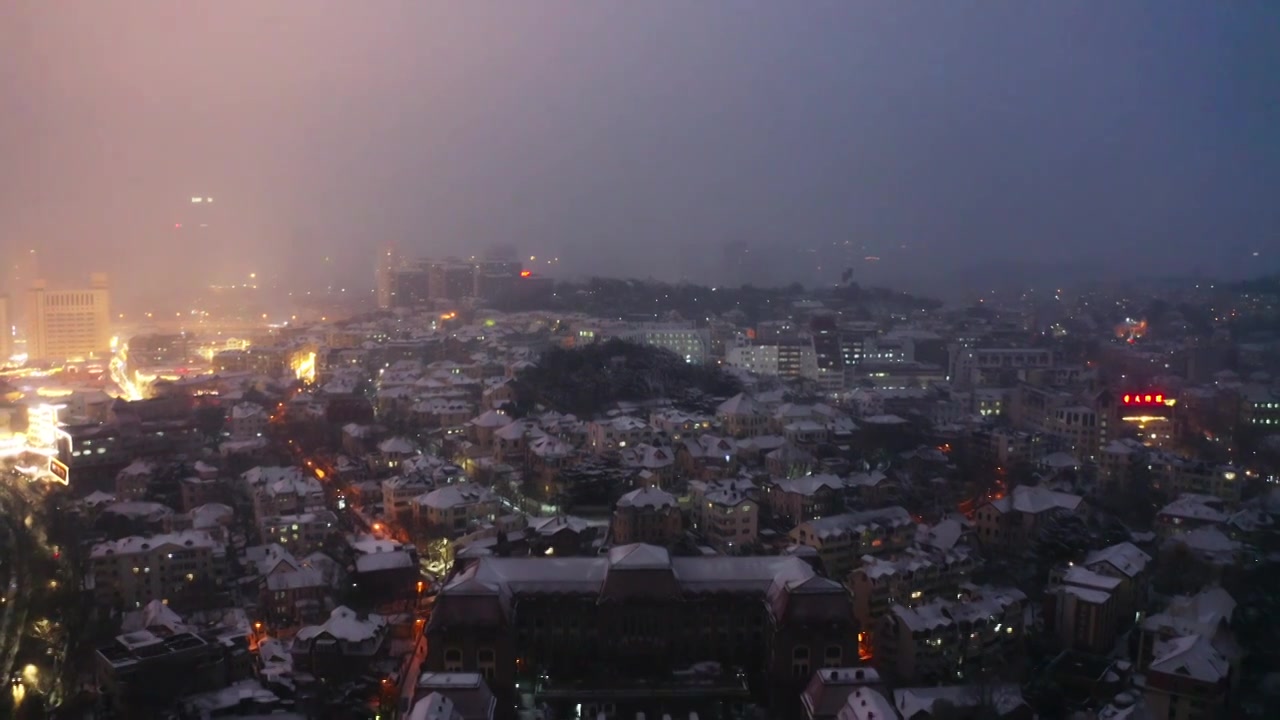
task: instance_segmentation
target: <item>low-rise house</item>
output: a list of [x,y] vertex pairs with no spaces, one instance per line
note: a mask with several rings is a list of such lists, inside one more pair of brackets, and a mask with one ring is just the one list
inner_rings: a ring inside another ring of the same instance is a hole
[[1221,499],[1216,496],[1186,493],[1179,496],[1172,502],[1160,509],[1157,513],[1155,524],[1156,532],[1165,537],[1179,535],[1196,529],[1210,527],[1219,528],[1225,526],[1230,517]]
[[351,557],[352,583],[368,597],[383,600],[408,598],[416,592],[417,582],[420,578],[418,555],[415,546],[365,535],[349,539],[349,549]]
[[318,480],[297,467],[278,467],[260,466],[245,472],[242,477],[253,499],[255,522],[268,517],[303,513],[324,508],[325,500],[323,489]]
[[1145,673],[1143,691],[1149,715],[1156,718],[1172,718],[1179,720],[1194,718],[1231,718],[1228,697],[1232,673],[1228,660],[1214,648],[1208,639],[1201,635],[1192,635],[1159,643],[1154,649],[1154,656]]
[[259,604],[263,618],[271,628],[290,627],[300,624],[321,622],[325,612],[331,609],[331,599],[335,584],[336,565],[310,559],[299,560],[280,545],[270,547],[267,555],[259,564],[262,574],[259,587]]
[[538,426],[535,420],[529,419],[515,421],[493,432],[493,458],[505,462],[519,462],[524,458],[531,444],[546,434]]
[[768,431],[770,417],[766,409],[746,394],[741,393],[718,405],[716,412],[716,419],[728,435],[735,438],[748,437],[762,434]]
[[494,433],[499,429],[505,427],[513,422],[512,418],[504,413],[494,410],[488,410],[470,421],[466,425],[468,438],[483,450],[490,450],[493,446]]
[[221,481],[214,477],[191,476],[183,479],[180,483],[181,500],[182,512],[188,512],[197,507],[216,502],[225,502],[228,498],[228,489]]
[[932,687],[900,688],[893,692],[895,709],[902,720],[930,720],[936,718],[994,717],[1003,720],[1033,720],[1036,716],[1032,708],[1024,699],[1020,688],[1013,684],[996,684],[992,685],[959,685]]
[[118,472],[115,478],[115,496],[119,501],[140,500],[145,499],[150,484],[156,476],[158,471],[154,463],[144,460],[136,460]]
[[644,473],[646,477],[652,479],[650,483],[659,487],[665,487],[670,483],[675,467],[675,454],[671,448],[656,446],[645,443],[641,443],[634,446],[627,447],[619,451],[619,457],[622,466],[630,471],[638,473]]
[[848,697],[844,705],[837,714],[837,720],[882,720],[886,718],[893,718],[896,713],[892,702],[884,695],[878,691],[870,688],[856,688]]
[[732,439],[709,434],[683,438],[675,445],[676,469],[685,476],[696,479],[711,480],[727,476],[737,465],[737,443]]
[[604,453],[636,446],[642,443],[652,443],[657,435],[655,429],[645,421],[634,417],[624,415],[609,419],[592,421],[588,426],[588,444],[592,452]]
[[1242,655],[1241,648],[1231,629],[1231,622],[1238,604],[1227,591],[1219,587],[1213,587],[1191,596],[1175,596],[1161,612],[1153,614],[1142,621],[1138,655],[1138,670],[1144,670],[1155,658],[1155,648],[1162,643],[1178,638],[1199,635],[1207,638],[1212,646],[1233,664],[1239,661]]
[[384,516],[393,519],[399,523],[406,524],[413,516],[413,500],[431,491],[435,487],[429,475],[414,472],[413,474],[397,476],[381,480],[381,498]]
[[428,537],[456,537],[465,533],[475,523],[494,520],[499,512],[500,500],[490,489],[468,482],[459,482],[437,488],[412,500],[412,513],[415,532]]
[[665,434],[674,441],[679,441],[705,432],[711,429],[713,419],[705,416],[687,413],[677,410],[668,408],[650,413],[649,424],[657,430]]
[[165,531],[173,533],[189,530],[201,531],[206,533],[218,542],[226,543],[229,537],[229,529],[234,518],[234,510],[230,506],[219,503],[209,503],[195,508],[184,514],[168,516]]
[[334,609],[324,624],[302,627],[295,636],[291,650],[294,668],[321,678],[332,679],[354,677],[363,673],[382,652],[389,634],[389,627],[385,618],[372,614],[362,618],[352,609],[342,606]]
[[816,474],[792,478],[775,479],[765,486],[765,498],[774,516],[798,523],[841,512],[845,509],[849,486],[845,479],[831,474]]
[[[423,672],[417,681],[411,704],[414,720],[431,720],[432,715],[442,704],[437,700],[427,700],[431,697],[449,700],[452,712],[461,720],[495,720],[497,700],[482,675],[478,673]],[[424,702],[428,703],[426,710],[418,712]]]
[[801,703],[805,720],[835,720],[851,696],[858,690],[867,688],[884,694],[885,687],[877,671],[871,667],[837,667],[817,669],[801,696]]

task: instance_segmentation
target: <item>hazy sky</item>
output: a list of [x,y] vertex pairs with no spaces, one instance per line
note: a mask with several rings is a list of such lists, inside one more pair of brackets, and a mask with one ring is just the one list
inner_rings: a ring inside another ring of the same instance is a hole
[[[1185,271],[1198,268],[1237,272],[1280,256],[1280,4],[1274,2],[957,0],[938,2],[467,0],[272,1],[8,0],[0,4],[0,245],[6,258],[38,247],[46,276],[106,269],[133,292],[168,288],[290,269],[368,288],[375,246],[390,240],[418,253],[475,252],[501,242],[535,254],[562,254],[567,269],[611,274],[709,277],[729,240],[793,257],[777,264],[780,282],[813,273],[806,249],[849,241],[886,257],[886,274],[912,267],[928,278],[990,260],[1041,265],[1067,261]],[[192,195],[215,197],[216,214],[192,216]],[[218,232],[196,233],[202,219]]]

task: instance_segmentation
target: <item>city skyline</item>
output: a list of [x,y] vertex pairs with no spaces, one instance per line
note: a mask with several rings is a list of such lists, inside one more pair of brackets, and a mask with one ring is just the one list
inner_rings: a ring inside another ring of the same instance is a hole
[[[685,6],[651,3],[545,11],[488,2],[367,8],[342,4],[229,2],[198,8],[130,2],[7,5],[0,12],[0,39],[11,55],[0,93],[13,101],[0,151],[25,173],[0,179],[0,260],[35,247],[76,275],[102,270],[119,279],[122,304],[256,272],[286,287],[347,282],[370,291],[367,255],[389,241],[417,255],[467,255],[499,242],[562,258],[561,274],[725,280],[722,248],[740,241],[760,257],[764,279],[821,283],[838,278],[850,260],[881,257],[875,267],[853,267],[878,284],[942,293],[982,285],[985,264],[1005,263],[1001,273],[1056,281],[1089,274],[1118,278],[1134,272],[1234,277],[1277,268],[1272,245],[1280,222],[1268,191],[1280,183],[1280,122],[1267,80],[1279,65],[1275,13],[1263,5],[1164,3],[1156,23],[1143,5],[1029,7],[1007,2],[966,9],[828,5],[802,12],[766,4]],[[218,236],[199,233],[191,197],[213,197]]]

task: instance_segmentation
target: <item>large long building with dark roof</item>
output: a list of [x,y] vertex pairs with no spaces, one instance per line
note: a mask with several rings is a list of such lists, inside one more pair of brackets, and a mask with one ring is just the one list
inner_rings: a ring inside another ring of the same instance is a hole
[[607,556],[578,558],[482,558],[456,575],[441,591],[427,629],[429,653],[425,670],[483,673],[499,698],[499,710],[512,711],[519,695],[533,693],[536,702],[563,707],[582,705],[585,718],[588,710],[661,714],[711,709],[716,703],[777,700],[771,703],[780,717],[786,715],[815,669],[856,663],[857,631],[848,595],[841,585],[818,575],[797,557],[672,557],[661,547],[633,544],[613,548]]

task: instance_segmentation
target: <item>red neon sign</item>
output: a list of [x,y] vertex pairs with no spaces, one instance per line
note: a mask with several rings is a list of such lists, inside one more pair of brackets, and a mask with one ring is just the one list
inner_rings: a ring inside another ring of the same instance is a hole
[[520,278],[528,278],[532,276],[532,270],[520,270]]
[[1133,394],[1127,393],[1122,396],[1123,405],[1161,405],[1165,404],[1166,397],[1163,393],[1141,394]]

